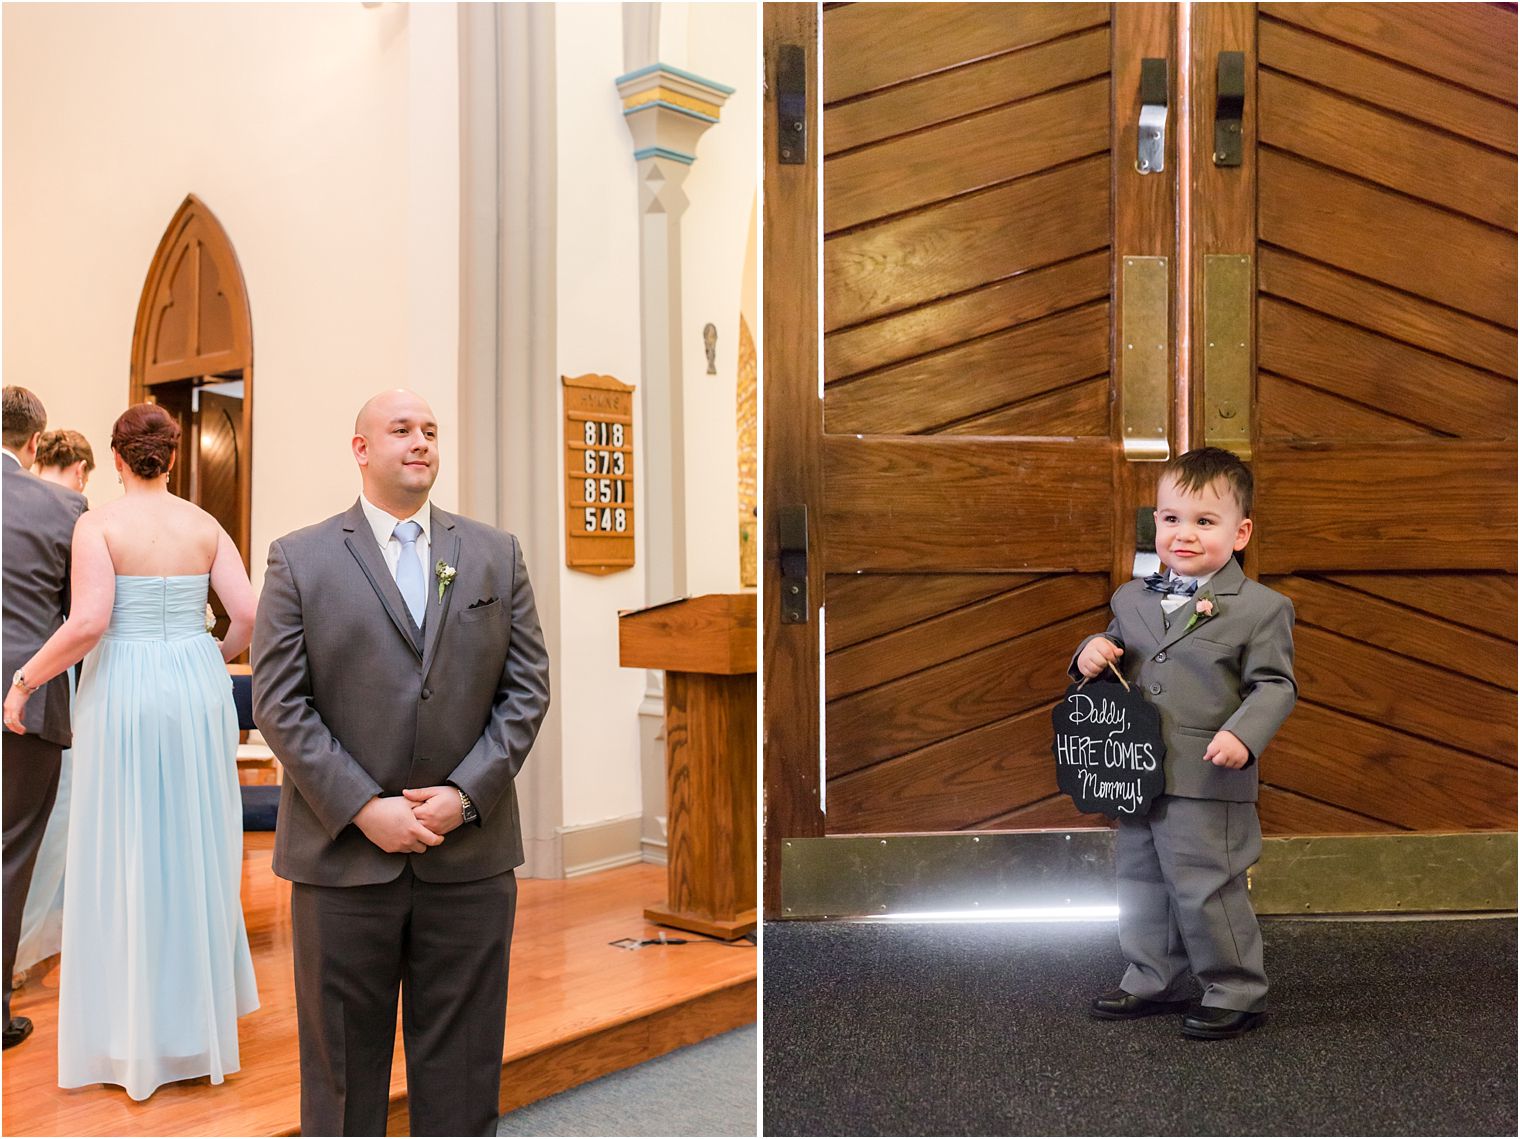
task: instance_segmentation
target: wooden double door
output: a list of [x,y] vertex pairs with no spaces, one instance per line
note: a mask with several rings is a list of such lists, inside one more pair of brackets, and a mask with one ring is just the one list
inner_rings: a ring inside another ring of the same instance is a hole
[[1258,485],[1247,571],[1295,600],[1300,705],[1263,760],[1260,811],[1268,834],[1512,828],[1515,810],[1516,18],[1513,4],[884,4],[766,5],[765,240],[765,762],[768,908],[775,913],[778,843],[791,836],[1089,825],[1056,790],[1048,724],[1074,644],[1106,623],[1109,593],[1138,570],[1159,458],[1211,442],[1248,456]]

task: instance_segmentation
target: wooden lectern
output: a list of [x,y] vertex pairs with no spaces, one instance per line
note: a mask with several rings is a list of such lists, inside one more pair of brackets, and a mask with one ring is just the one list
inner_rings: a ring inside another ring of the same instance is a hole
[[665,726],[667,777],[668,896],[665,906],[645,909],[648,921],[728,939],[740,938],[756,927],[756,598],[754,594],[710,594],[619,614],[620,665],[665,671]]

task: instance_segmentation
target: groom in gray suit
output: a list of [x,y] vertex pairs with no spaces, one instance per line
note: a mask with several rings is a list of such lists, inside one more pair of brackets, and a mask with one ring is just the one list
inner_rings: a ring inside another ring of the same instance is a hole
[[[72,535],[77,519],[87,506],[85,497],[29,474],[47,415],[39,397],[23,387],[8,386],[3,389],[3,541],[3,667],[11,685],[33,691],[20,669],[63,622],[68,609]],[[5,724],[3,755],[3,958],[4,1017],[3,1046],[7,1049],[24,1041],[34,1028],[29,1018],[10,1016],[11,983],[26,895],[59,782],[62,751],[72,743],[67,676],[61,675],[44,685],[42,698],[29,700],[20,724]]]
[[430,407],[413,392],[389,391],[372,398],[359,413],[352,441],[363,493],[349,510],[272,543],[253,638],[254,720],[286,769],[277,822],[273,870],[294,883],[291,903],[301,1070],[301,1131],[308,1135],[384,1135],[398,989],[401,993],[412,1135],[493,1135],[498,1112],[508,964],[522,842],[514,783],[547,709],[549,664],[520,547],[515,536],[432,507],[428,495],[438,473],[438,428]]

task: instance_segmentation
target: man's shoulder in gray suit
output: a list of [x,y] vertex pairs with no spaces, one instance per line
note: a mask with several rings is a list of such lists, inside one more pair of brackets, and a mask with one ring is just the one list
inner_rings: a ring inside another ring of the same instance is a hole
[[88,508],[86,496],[36,476],[7,461],[4,469],[6,496],[15,496],[38,508],[51,511],[55,510],[71,519],[76,518]]
[[518,543],[515,535],[492,525],[475,520],[459,514],[442,510],[435,506],[433,510],[436,517],[451,525],[464,536],[468,536],[472,541],[494,542],[510,548]]
[[278,537],[274,541],[288,552],[299,550],[341,534],[348,511],[345,510],[326,519],[297,529]]

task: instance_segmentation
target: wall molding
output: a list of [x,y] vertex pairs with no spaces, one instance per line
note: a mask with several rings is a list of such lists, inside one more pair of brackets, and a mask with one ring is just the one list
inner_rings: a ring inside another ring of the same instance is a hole
[[644,861],[641,846],[642,812],[593,823],[562,827],[559,834],[565,877],[569,878],[638,863]]

